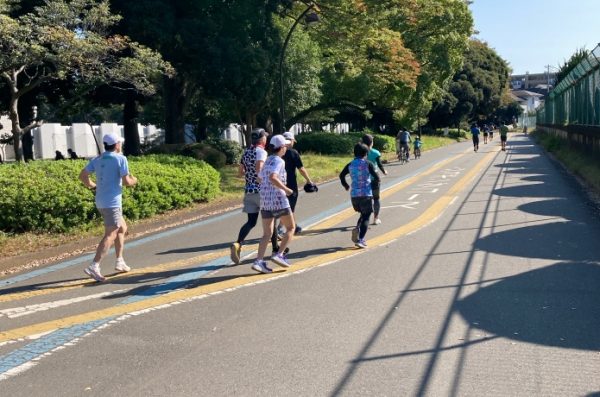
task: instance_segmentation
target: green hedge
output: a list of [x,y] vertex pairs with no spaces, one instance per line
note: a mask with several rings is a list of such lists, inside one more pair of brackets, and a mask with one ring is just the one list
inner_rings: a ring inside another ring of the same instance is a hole
[[[297,142],[294,147],[300,152],[312,152],[312,153],[337,155],[344,154],[352,155],[354,146],[361,138],[363,133],[356,132],[344,134],[322,132],[318,133],[304,133],[296,136]],[[395,151],[395,138],[390,136],[380,135],[374,135],[374,148],[382,152],[388,152]]]
[[[88,228],[99,216],[95,208],[93,193],[85,188],[77,178],[86,163],[85,159],[73,161],[37,161],[26,164],[8,164],[0,166],[0,230],[7,232],[65,232],[78,228]],[[145,218],[171,209],[184,207],[194,202],[210,200],[219,194],[220,174],[213,168],[204,162],[180,156],[151,155],[142,157],[129,159],[131,172],[138,178],[139,184],[133,188],[124,188],[123,208],[125,217],[132,219]]]

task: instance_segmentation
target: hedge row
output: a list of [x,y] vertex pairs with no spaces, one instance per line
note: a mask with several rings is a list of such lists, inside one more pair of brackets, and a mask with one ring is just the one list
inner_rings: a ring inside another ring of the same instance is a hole
[[193,158],[197,160],[201,160],[205,161],[217,169],[223,168],[226,164],[239,164],[243,150],[243,148],[236,142],[218,139],[210,139],[201,143],[185,144],[163,144],[150,149],[148,153],[153,154],[171,154],[180,155]]
[[[7,232],[65,232],[78,228],[89,227],[99,216],[95,208],[93,193],[84,187],[77,177],[86,163],[85,159],[73,161],[37,161],[26,164],[8,164],[0,166],[0,230]],[[184,207],[194,202],[210,200],[219,194],[220,174],[207,163],[180,156],[149,155],[142,157],[129,159],[131,172],[138,178],[139,184],[132,188],[124,188],[123,211],[128,220],[148,217],[171,209]]]
[[[352,155],[354,146],[361,138],[363,133],[356,132],[356,133],[339,134],[329,133],[308,133],[300,134],[296,137],[297,141],[295,148],[301,152],[309,152],[321,154],[342,155]],[[374,135],[374,148],[382,152],[390,152],[395,151],[395,137],[380,135]]]

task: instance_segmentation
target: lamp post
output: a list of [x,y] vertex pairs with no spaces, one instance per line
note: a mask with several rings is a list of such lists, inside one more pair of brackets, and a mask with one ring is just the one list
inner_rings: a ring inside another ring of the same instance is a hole
[[286,37],[280,54],[279,65],[279,78],[280,100],[280,119],[281,127],[280,133],[285,132],[285,115],[284,88],[283,63],[286,50],[293,32],[300,21],[304,18],[307,24],[319,23],[319,15],[312,9],[316,6],[312,2],[296,19],[290,29]]

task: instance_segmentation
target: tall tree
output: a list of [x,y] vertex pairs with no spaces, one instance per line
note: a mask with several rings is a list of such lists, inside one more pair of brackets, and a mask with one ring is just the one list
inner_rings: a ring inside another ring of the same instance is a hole
[[455,125],[464,120],[480,120],[489,118],[503,103],[502,98],[507,89],[509,70],[507,63],[491,48],[486,43],[476,40],[470,40],[463,67],[455,75],[444,97],[438,101],[430,114],[431,123],[434,127]]
[[143,47],[123,36],[106,34],[110,28],[120,17],[111,13],[107,1],[91,0],[46,0],[43,5],[34,7],[33,11],[15,16],[10,13],[16,10],[3,0],[0,9],[0,74],[5,82],[5,87],[9,93],[8,111],[12,126],[11,130],[16,159],[22,160],[21,136],[42,122],[35,120],[22,128],[19,114],[19,101],[25,96],[49,81],[71,78],[74,83],[94,86],[102,83],[129,84],[141,91],[150,93],[155,89],[150,79],[149,65],[158,65],[162,62],[157,54]]

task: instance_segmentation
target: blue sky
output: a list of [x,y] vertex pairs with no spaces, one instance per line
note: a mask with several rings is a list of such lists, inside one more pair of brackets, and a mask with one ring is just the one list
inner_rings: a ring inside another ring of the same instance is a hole
[[546,70],[545,65],[556,67],[563,63],[578,49],[584,47],[588,50],[593,50],[600,41],[600,0],[475,0],[471,7],[475,23],[475,29],[480,32],[474,37],[486,42],[504,59],[509,62],[514,74],[524,74],[527,70],[531,73],[540,73]]

